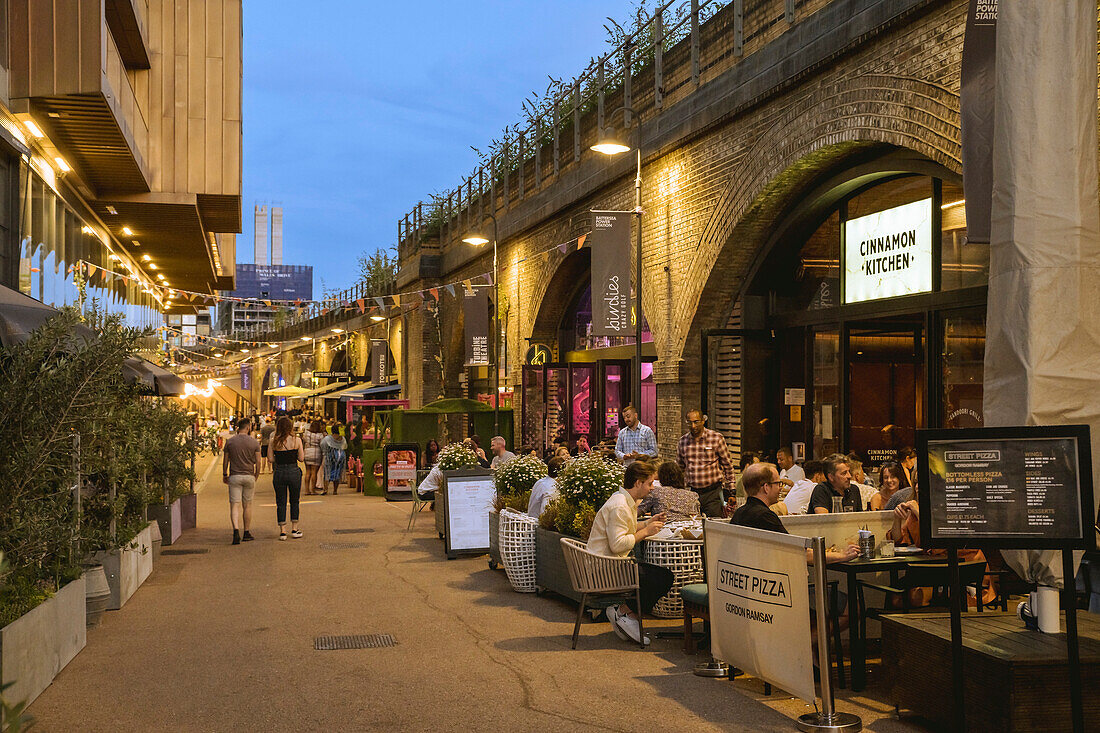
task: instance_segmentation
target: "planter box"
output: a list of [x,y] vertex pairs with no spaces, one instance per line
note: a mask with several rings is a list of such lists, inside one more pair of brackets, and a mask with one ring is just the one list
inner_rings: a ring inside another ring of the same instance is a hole
[[0,683],[15,683],[4,694],[9,702],[25,701],[29,704],[50,685],[55,677],[86,645],[85,580],[83,576],[64,587],[51,598],[0,630]]
[[148,527],[133,540],[134,548],[129,546],[112,551],[95,553],[94,561],[102,565],[107,576],[108,583],[111,589],[111,599],[107,609],[112,610],[120,609],[152,572],[153,557],[151,531]]
[[181,499],[177,499],[170,505],[166,506],[162,504],[150,504],[147,508],[147,515],[149,519],[157,522],[160,528],[163,545],[170,546],[178,540],[183,530]]
[[446,500],[445,491],[441,488],[435,492],[435,524],[438,535],[441,540],[445,539],[446,530],[445,521],[445,514]]
[[197,524],[197,494],[191,493],[185,495],[180,499],[181,519],[181,526],[183,530],[192,529],[196,528]]
[[582,595],[574,591],[559,540],[566,535],[540,527],[536,531],[536,575],[538,592],[550,591],[579,603]]
[[494,510],[489,513],[489,568],[495,570],[503,565],[503,561],[500,553],[499,530],[499,520],[500,516],[498,511]]

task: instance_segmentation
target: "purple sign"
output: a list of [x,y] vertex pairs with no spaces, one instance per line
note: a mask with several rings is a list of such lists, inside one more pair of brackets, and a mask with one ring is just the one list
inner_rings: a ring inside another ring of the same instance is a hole
[[250,391],[252,388],[252,365],[245,365],[240,367],[240,379],[241,389],[245,391]]

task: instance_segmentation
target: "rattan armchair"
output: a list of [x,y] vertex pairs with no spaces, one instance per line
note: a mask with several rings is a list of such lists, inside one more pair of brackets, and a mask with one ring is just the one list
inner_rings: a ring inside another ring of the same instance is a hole
[[576,648],[580,626],[588,596],[610,596],[627,597],[633,595],[637,604],[638,612],[640,646],[645,647],[645,638],[642,619],[638,566],[633,557],[613,557],[596,554],[588,550],[586,544],[575,539],[564,537],[560,540],[565,561],[574,590],[581,594],[576,621],[572,637],[572,649]]

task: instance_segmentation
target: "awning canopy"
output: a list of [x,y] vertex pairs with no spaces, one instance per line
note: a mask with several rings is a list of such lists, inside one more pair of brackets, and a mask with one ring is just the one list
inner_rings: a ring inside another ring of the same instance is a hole
[[334,383],[315,388],[307,392],[300,395],[301,398],[306,399],[322,395],[339,390],[347,389],[347,385],[340,383]]
[[291,385],[287,385],[280,387],[271,389],[264,392],[265,395],[275,397],[302,398],[311,391],[309,390]]
[[176,375],[160,366],[139,357],[128,357],[123,364],[123,372],[124,380],[129,384],[136,384],[146,393],[161,396],[174,396],[184,394],[185,390],[185,381]]
[[339,392],[325,395],[325,399],[359,399],[381,394],[388,394],[396,391],[400,391],[400,383],[374,386],[368,385],[358,385],[354,387],[345,389]]
[[[26,341],[32,331],[41,326],[52,317],[57,314],[58,310],[20,292],[0,285],[0,345],[9,346]],[[74,334],[87,338],[94,337],[94,331],[86,326],[79,325],[74,328]]]

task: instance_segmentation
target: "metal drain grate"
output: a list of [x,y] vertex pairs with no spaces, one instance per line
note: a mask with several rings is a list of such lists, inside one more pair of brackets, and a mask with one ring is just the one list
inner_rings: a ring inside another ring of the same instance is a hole
[[350,528],[348,529],[334,529],[333,533],[338,535],[347,534],[357,534],[370,533],[375,530],[372,528]]
[[391,634],[363,634],[360,635],[317,636],[314,640],[314,650],[334,650],[378,648],[395,646],[396,642]]
[[366,542],[345,542],[343,543],[320,543],[319,548],[323,550],[363,549],[367,547]]
[[163,556],[182,555],[193,555],[210,553],[208,548],[197,548],[195,549],[164,549],[159,553]]

